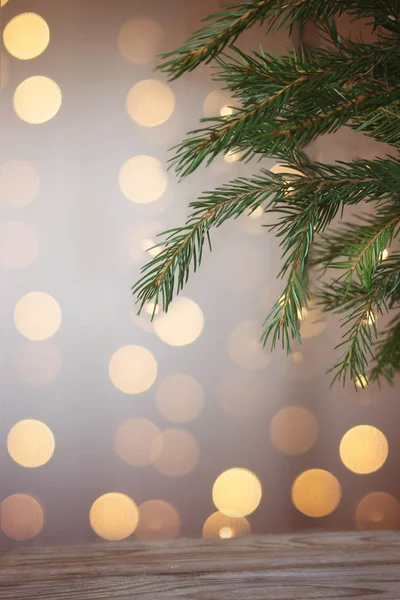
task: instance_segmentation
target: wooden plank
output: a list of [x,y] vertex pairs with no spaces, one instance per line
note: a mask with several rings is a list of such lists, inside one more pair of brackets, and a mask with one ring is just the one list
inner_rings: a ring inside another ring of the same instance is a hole
[[87,546],[55,548],[23,548],[0,551],[0,598],[10,600],[26,600],[31,597],[36,600],[83,600],[118,599],[160,600],[176,598],[182,600],[318,600],[359,599],[400,600],[400,535],[396,533],[330,533],[255,537],[227,540],[180,540],[145,544],[136,542],[112,544],[104,543]]

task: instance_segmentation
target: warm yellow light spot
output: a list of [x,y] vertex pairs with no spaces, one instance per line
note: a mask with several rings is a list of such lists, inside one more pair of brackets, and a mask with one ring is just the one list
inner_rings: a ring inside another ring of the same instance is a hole
[[140,17],[127,21],[121,28],[118,35],[118,46],[120,54],[126,59],[136,64],[145,64],[155,59],[159,52],[163,36],[163,29],[158,23],[151,19],[146,17]]
[[381,254],[380,259],[381,261],[382,259],[382,261],[387,259],[389,255],[389,251],[386,249],[385,248]]
[[152,464],[156,458],[159,447],[159,438],[160,430],[155,424],[148,420],[143,418],[134,418],[125,422],[118,430],[115,439],[115,448],[118,455],[127,463],[133,466],[143,467]]
[[310,469],[300,474],[296,479],[292,487],[292,501],[296,508],[302,513],[308,516],[317,518],[325,516],[333,512],[337,507],[341,499],[341,487],[339,482],[336,477],[327,471],[320,469]]
[[61,324],[62,316],[61,309],[57,301],[51,296],[42,292],[30,292],[21,298],[17,303],[14,310],[14,322],[17,329],[22,335],[31,340],[38,341],[47,339],[54,335],[58,330]]
[[260,218],[263,214],[263,210],[261,206],[258,206],[255,210],[251,211],[248,216],[249,218],[255,220]]
[[61,369],[61,357],[58,348],[54,344],[52,340],[39,342],[26,341],[19,346],[14,356],[14,365],[17,376],[27,384],[34,387],[42,387],[50,384],[55,380]]
[[248,520],[244,517],[237,518],[228,516],[220,512],[214,512],[204,523],[202,535],[206,538],[217,538],[228,539],[234,537],[249,535],[251,534],[251,529]]
[[239,366],[244,369],[253,370],[262,369],[267,366],[270,361],[270,355],[260,342],[261,329],[259,324],[255,322],[250,321],[238,324],[229,336],[227,344],[228,348],[228,352],[232,360]]
[[[275,164],[270,170],[270,172],[277,174],[286,174],[290,176],[291,175],[296,175],[303,176],[303,174],[299,171],[286,166],[281,164]],[[289,176],[288,181],[290,181],[290,177]]]
[[91,526],[97,535],[102,538],[107,540],[114,541],[121,540],[131,535],[135,530],[137,526],[139,518],[139,511],[134,501],[128,496],[124,494],[115,492],[108,493],[100,497],[92,504],[89,517]]
[[223,105],[220,109],[220,116],[225,117],[231,116],[233,113],[233,109],[232,107],[227,105]]
[[9,0],[0,0],[0,5],[1,7],[6,5],[8,1]]
[[150,255],[150,256],[155,257],[162,252],[162,247],[158,246],[156,246],[156,242],[155,242],[151,239],[147,238],[143,240],[142,245],[142,249]]
[[139,524],[135,533],[138,540],[153,540],[170,539],[175,537],[179,534],[180,524],[180,519],[177,510],[170,504],[161,500],[151,500],[144,503],[139,506]]
[[241,157],[241,153],[239,151],[233,150],[229,150],[224,156],[224,158],[225,162],[230,163],[238,161]]
[[305,453],[313,447],[318,437],[318,424],[316,419],[312,413],[306,408],[299,406],[289,406],[279,411],[273,418],[270,425],[270,435],[272,444],[283,453],[289,455],[296,455]]
[[35,200],[39,194],[40,182],[39,174],[33,165],[23,161],[13,160],[2,164],[0,168],[0,202],[8,205],[14,208],[20,208],[27,205]]
[[222,376],[218,386],[219,405],[224,411],[233,417],[238,418],[251,418],[260,413],[267,402],[268,396],[268,391],[266,387],[265,380],[259,374],[249,371],[238,370],[229,372]]
[[140,155],[132,158],[125,162],[121,168],[119,174],[119,185],[122,192],[126,198],[135,203],[142,204],[152,203],[159,199],[165,191],[167,186],[167,178],[164,170],[161,164],[156,158],[145,155]]
[[202,410],[204,405],[204,394],[201,386],[195,379],[188,375],[182,374],[175,374],[166,378],[159,386],[157,390],[156,397],[157,406],[160,412],[164,417],[173,422],[180,423],[191,421],[198,417]]
[[367,319],[366,317],[366,322],[368,325],[372,325],[376,323],[377,318],[374,312],[372,311],[371,310],[368,314]]
[[35,230],[31,227],[21,222],[8,222],[0,226],[0,265],[5,268],[12,269],[21,269],[30,265],[36,260],[38,252],[38,242]]
[[340,457],[344,465],[350,470],[359,474],[367,474],[375,471],[382,467],[386,460],[388,453],[388,443],[384,434],[378,429],[369,425],[359,425],[349,430],[342,438],[339,449]]
[[193,300],[183,297],[178,297],[172,303],[169,308],[167,313],[161,314],[154,323],[154,331],[159,338],[166,343],[172,346],[184,346],[192,343],[201,335],[204,325],[204,318],[202,310]]
[[40,421],[31,419],[27,419],[16,423],[11,429],[8,435],[7,442],[8,451],[12,459],[23,467],[32,468],[40,467],[48,462],[54,453],[55,443],[54,437],[49,427]]
[[50,38],[50,30],[45,20],[37,14],[33,13],[21,13],[9,21],[5,27],[3,33],[4,44],[9,53],[13,56],[19,59],[24,60],[32,59],[38,56],[47,48]]
[[237,518],[246,516],[255,511],[261,501],[262,493],[261,483],[255,474],[246,469],[240,468],[232,468],[222,473],[216,480],[213,487],[212,494],[213,501],[217,509],[229,517],[233,517]]
[[218,114],[222,116],[230,116],[233,112],[232,107],[234,102],[228,91],[219,89],[213,89],[207,96],[204,102],[203,107],[203,113],[205,117],[216,117]]
[[358,529],[367,530],[398,530],[400,526],[400,503],[395,497],[388,493],[382,492],[374,492],[365,496],[358,505],[356,511],[356,521]]
[[161,124],[167,121],[171,116],[175,107],[175,98],[173,93],[169,86],[162,82],[154,79],[148,79],[139,82],[132,87],[127,96],[126,105],[127,111],[131,119],[140,125],[147,127],[153,127]]
[[199,450],[197,442],[189,432],[181,429],[167,429],[158,436],[157,445],[157,457],[154,463],[156,470],[162,474],[169,477],[178,477],[183,476],[193,471],[198,462],[199,456]]
[[61,91],[56,82],[49,78],[44,76],[33,76],[20,83],[14,94],[13,103],[14,109],[18,117],[29,124],[40,124],[50,120],[55,116],[61,107],[62,99]]
[[364,388],[368,386],[368,380],[365,376],[361,375],[360,376],[356,378],[355,382],[356,386],[363,389]]
[[126,394],[138,394],[146,391],[152,386],[156,379],[157,375],[157,364],[156,360],[150,351],[143,347],[132,345],[122,347],[114,353],[109,362],[109,376],[111,381],[115,387]]
[[14,494],[4,499],[0,505],[0,529],[10,538],[17,541],[22,541],[32,539],[38,535],[43,527],[44,519],[43,511],[38,501],[31,496],[24,494]]
[[324,314],[322,310],[315,307],[311,300],[307,309],[303,308],[301,312],[297,314],[301,318],[300,329],[300,334],[303,339],[308,339],[317,336],[323,332],[326,327],[326,322],[322,320]]

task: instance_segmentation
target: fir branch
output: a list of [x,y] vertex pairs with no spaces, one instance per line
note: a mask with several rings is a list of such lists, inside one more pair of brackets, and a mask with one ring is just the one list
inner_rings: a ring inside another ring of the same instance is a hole
[[393,383],[393,380],[396,374],[400,373],[400,313],[390,321],[388,326],[384,331],[380,333],[378,341],[375,347],[374,356],[374,363],[369,376],[369,381],[376,381],[380,382],[382,378],[386,379],[389,383]]

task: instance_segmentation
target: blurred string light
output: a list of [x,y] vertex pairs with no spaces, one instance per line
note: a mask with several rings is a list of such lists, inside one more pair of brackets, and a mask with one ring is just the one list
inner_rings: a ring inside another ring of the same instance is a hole
[[236,418],[251,418],[260,413],[267,402],[268,394],[267,384],[264,378],[257,373],[237,369],[224,374],[221,378],[218,385],[218,395],[220,407],[229,415]]
[[178,296],[171,304],[167,312],[160,315],[154,323],[154,331],[159,338],[164,342],[172,346],[184,346],[193,343],[202,333],[204,326],[204,316],[202,311],[198,304],[192,300],[182,296]]
[[154,423],[147,419],[141,418],[132,418],[121,425],[118,430],[115,439],[115,448],[117,453],[121,459],[131,466],[142,467],[152,464],[155,460],[160,450],[159,445],[160,445],[159,438],[160,430]]
[[380,469],[385,462],[388,454],[388,443],[384,434],[378,429],[369,425],[360,425],[349,429],[342,438],[339,449],[340,458],[345,466],[354,473],[361,474],[368,474]]
[[212,492],[213,501],[217,509],[228,517],[240,518],[248,515],[255,511],[260,503],[262,495],[262,488],[261,483],[257,476],[249,470],[241,468],[232,468],[219,475],[214,484]]
[[329,472],[321,469],[310,469],[300,474],[293,483],[291,495],[293,503],[300,512],[307,516],[317,518],[325,516],[333,512],[337,507],[341,499],[341,487],[339,482],[336,477]]
[[13,101],[14,110],[20,119],[30,124],[41,124],[50,120],[58,113],[62,103],[62,93],[57,83],[48,77],[42,76],[33,76],[26,79],[19,84],[15,91]]
[[357,387],[363,389],[367,387],[368,385],[368,380],[365,376],[361,375],[360,376],[356,378],[355,383]]
[[130,536],[135,530],[138,524],[139,518],[139,513],[138,508],[134,501],[128,496],[122,493],[112,492],[104,495],[100,497],[92,504],[89,515],[90,524],[95,533],[102,538],[111,541],[116,541],[124,539]]
[[176,508],[167,502],[160,500],[150,500],[139,505],[139,523],[135,533],[137,539],[142,540],[156,540],[171,539],[177,537],[180,529],[180,518]]
[[9,496],[2,501],[0,505],[0,530],[11,539],[18,541],[25,541],[35,538],[43,528],[44,518],[43,510],[39,502],[31,496],[26,494],[17,493]]
[[7,447],[9,454],[14,461],[20,465],[27,468],[37,468],[47,463],[53,455],[55,447],[55,442],[53,434],[49,427],[39,420],[27,419],[17,422],[11,429],[7,438]]
[[181,477],[186,475],[193,471],[199,460],[199,449],[197,441],[190,433],[185,430],[176,428],[177,429],[167,429],[160,433],[156,441],[156,458],[153,465],[156,470],[163,475],[169,477]]
[[303,308],[299,314],[300,322],[300,334],[302,339],[306,339],[318,336],[323,332],[326,327],[326,323],[323,319],[324,314],[322,310],[316,307],[315,306],[313,301],[311,300],[307,309]]
[[214,89],[207,95],[204,101],[203,106],[203,113],[204,117],[211,118],[219,116],[225,117],[233,114],[234,101],[228,91],[219,89]]
[[156,393],[156,401],[158,409],[165,418],[176,423],[182,423],[194,420],[198,417],[202,410],[204,405],[204,393],[200,384],[191,376],[184,374],[173,374],[162,381],[158,387]]
[[139,17],[127,21],[120,29],[118,35],[118,48],[121,55],[127,60],[137,64],[146,64],[155,59],[159,53],[163,37],[163,29],[160,24],[148,17]]
[[174,111],[175,105],[175,99],[174,94],[168,85],[158,80],[152,79],[147,79],[139,82],[132,87],[127,96],[126,105],[127,111],[131,119],[138,124],[145,127],[154,127],[165,123],[171,116]]
[[297,455],[302,454],[310,450],[316,442],[318,437],[318,424],[316,418],[307,408],[299,406],[289,406],[279,411],[273,418],[270,425],[270,437],[274,446],[283,453],[289,455]]
[[204,523],[202,534],[204,538],[216,538],[229,539],[235,537],[250,535],[251,533],[251,528],[248,520],[244,517],[231,517],[219,511],[212,514]]
[[224,161],[228,163],[231,163],[239,161],[242,155],[243,154],[239,151],[235,150],[230,150],[225,154],[224,155]]
[[39,173],[33,165],[25,161],[11,160],[0,165],[0,178],[1,182],[0,191],[0,204],[8,205],[13,208],[21,208],[31,203],[37,198],[40,188],[40,180]]
[[384,261],[385,260],[388,258],[389,254],[389,253],[388,249],[385,248],[382,252],[380,256],[380,260]]
[[154,383],[156,379],[158,369],[156,360],[151,352],[142,346],[128,345],[120,348],[113,354],[109,362],[109,377],[114,386],[125,394],[138,394],[147,391]]
[[26,341],[17,347],[13,359],[14,368],[17,375],[23,382],[33,387],[41,387],[51,384],[57,377],[60,372],[62,362],[60,353],[57,347],[52,340],[39,342]]
[[119,176],[119,186],[124,196],[131,201],[138,204],[145,204],[157,201],[165,192],[167,185],[167,177],[164,169],[159,160],[151,156],[145,155],[138,155],[127,160],[120,169]]
[[15,221],[4,223],[0,225],[0,265],[5,268],[18,270],[28,267],[37,259],[38,253],[38,239],[35,231],[31,226],[21,222]]
[[395,497],[388,493],[382,492],[372,492],[364,497],[359,503],[356,510],[356,523],[358,528],[364,530],[398,530],[400,526],[400,503]]
[[23,296],[17,303],[14,310],[14,322],[17,329],[23,336],[31,340],[38,341],[47,339],[53,336],[60,328],[62,317],[61,309],[58,303],[53,297],[46,293],[42,292],[30,292]]
[[231,359],[241,368],[251,370],[256,370],[265,368],[270,363],[270,355],[265,349],[260,342],[260,328],[258,322],[249,321],[238,324],[229,336],[227,343],[228,353]]
[[50,38],[50,31],[46,22],[39,14],[31,13],[23,13],[16,16],[8,22],[3,31],[3,39],[5,47],[12,56],[21,60],[27,60],[32,59],[42,54],[49,44]]

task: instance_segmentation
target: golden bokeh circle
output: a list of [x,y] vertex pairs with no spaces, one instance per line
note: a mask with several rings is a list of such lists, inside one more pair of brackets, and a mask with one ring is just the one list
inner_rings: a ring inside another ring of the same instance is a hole
[[121,28],[118,34],[118,48],[120,53],[125,59],[137,64],[145,64],[155,59],[159,51],[163,36],[163,29],[157,22],[147,17],[139,17],[127,21]]
[[138,508],[134,501],[128,496],[122,493],[112,492],[101,496],[92,504],[89,515],[90,524],[95,533],[102,538],[111,541],[116,541],[124,539],[131,535],[136,529],[139,519],[139,513]]
[[0,203],[15,208],[21,208],[33,202],[38,197],[40,186],[40,177],[35,167],[28,162],[16,160],[12,160],[4,163],[0,166],[0,178],[1,182],[0,191]]
[[127,160],[120,169],[119,176],[119,186],[124,196],[132,202],[140,204],[146,204],[154,202],[160,198],[165,192],[167,185],[167,176],[160,162],[156,158],[146,155],[139,155]]
[[53,434],[50,428],[41,421],[31,419],[27,419],[17,422],[11,429],[7,438],[7,446],[10,457],[17,463],[22,466],[28,468],[37,468],[47,463],[53,455],[55,446],[55,442]]
[[160,315],[154,323],[154,330],[157,336],[164,342],[172,346],[184,346],[192,343],[201,335],[204,325],[204,317],[201,309],[195,301],[181,296],[175,299],[171,304],[167,312]]
[[109,363],[109,376],[111,381],[115,387],[126,394],[138,394],[147,391],[154,383],[156,379],[158,369],[157,362],[152,353],[144,347],[133,345],[122,346],[112,356]]
[[34,387],[41,387],[51,384],[57,377],[61,369],[61,356],[57,347],[52,340],[40,342],[26,341],[18,347],[14,355],[14,366],[17,376],[26,383]]
[[260,341],[261,331],[261,325],[252,321],[246,321],[236,326],[228,338],[227,345],[230,358],[241,368],[251,370],[256,370],[265,368],[270,363],[270,353],[266,347],[264,349]]
[[270,436],[272,444],[283,453],[289,455],[297,455],[302,454],[311,449],[317,440],[318,436],[318,423],[311,411],[304,407],[298,406],[288,406],[278,412],[273,418],[270,425]]
[[389,449],[387,440],[384,434],[378,429],[369,425],[360,425],[349,429],[342,438],[339,449],[340,458],[345,466],[351,471],[358,474],[368,474],[378,470],[385,462],[387,458]]
[[252,472],[246,469],[240,468],[232,468],[219,475],[214,484],[212,492],[213,502],[218,510],[229,517],[240,518],[248,515],[254,512],[259,505],[262,497],[262,488],[261,483],[257,476]]
[[57,83],[48,77],[42,76],[33,76],[26,79],[18,85],[15,91],[13,101],[14,110],[20,119],[30,124],[40,124],[48,121],[54,117],[58,112],[62,103],[62,93]]
[[358,528],[362,530],[398,530],[400,526],[400,503],[395,497],[388,493],[382,492],[372,492],[364,497],[359,503],[356,510],[356,523]]
[[335,476],[326,470],[318,469],[310,469],[300,474],[293,483],[291,494],[293,503],[299,511],[307,516],[316,518],[326,516],[334,511],[337,507],[341,499],[341,487],[339,482]]
[[175,107],[175,97],[173,92],[168,85],[158,80],[152,79],[147,79],[139,82],[132,87],[127,96],[126,105],[127,111],[131,119],[138,124],[145,127],[154,127],[160,125],[168,120],[171,116]]
[[14,310],[14,322],[17,329],[23,336],[31,340],[38,341],[47,339],[54,335],[58,330],[61,324],[62,316],[61,309],[58,303],[53,297],[46,293],[40,292],[30,292],[23,296],[17,303]]
[[205,538],[217,538],[228,539],[234,537],[246,536],[251,534],[251,528],[248,520],[244,517],[231,517],[217,511],[208,517],[203,526],[202,535]]
[[18,270],[28,267],[37,259],[38,253],[38,240],[35,230],[30,226],[22,222],[12,221],[0,225],[0,265],[5,268]]
[[121,425],[118,430],[115,439],[115,449],[120,458],[130,465],[141,467],[149,465],[153,463],[157,455],[160,430],[154,423],[147,419],[143,418],[132,418]]
[[199,458],[199,448],[196,440],[190,433],[182,429],[175,428],[165,430],[158,436],[156,454],[156,458],[154,462],[154,466],[158,472],[168,477],[179,477],[184,476],[191,472],[197,465]]
[[34,538],[39,534],[43,527],[44,521],[44,516],[42,508],[40,504],[36,499],[29,495],[17,493],[9,496],[2,501],[0,505],[0,530],[11,539],[18,541],[26,541]]
[[9,21],[5,27],[3,33],[3,39],[5,47],[12,56],[21,60],[27,60],[32,59],[42,54],[49,44],[50,38],[50,30],[45,20],[39,14],[28,12],[19,14]]
[[175,537],[179,534],[180,526],[180,518],[176,509],[170,504],[162,500],[151,500],[143,503],[139,507],[139,523],[135,533],[138,540],[154,540],[171,539]]
[[200,384],[191,376],[184,374],[173,374],[162,381],[157,389],[156,398],[157,407],[162,415],[167,419],[176,423],[183,423],[196,419],[203,409],[204,403],[204,393]]
[[203,104],[203,111],[204,117],[211,118],[221,116],[226,116],[232,113],[228,109],[234,105],[234,101],[230,93],[226,90],[222,90],[217,88],[211,91],[206,97]]

